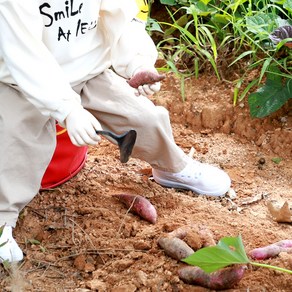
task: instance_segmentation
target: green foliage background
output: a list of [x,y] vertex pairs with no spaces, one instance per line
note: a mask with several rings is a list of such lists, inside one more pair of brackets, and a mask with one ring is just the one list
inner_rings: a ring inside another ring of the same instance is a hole
[[[279,109],[292,97],[290,93],[292,88],[291,77],[291,51],[285,44],[292,39],[286,39],[277,44],[271,41],[270,36],[277,28],[291,25],[292,0],[274,0],[270,1],[264,0],[257,1],[243,0],[224,1],[208,0],[160,0],[159,3],[167,13],[167,19],[153,19],[151,12],[148,24],[149,33],[161,36],[156,46],[166,61],[166,65],[161,70],[172,71],[182,79],[182,95],[184,100],[183,88],[184,79],[190,76],[197,76],[207,68],[211,68],[219,79],[224,79],[220,69],[221,64],[227,61],[229,70],[237,70],[239,78],[228,80],[234,84],[234,105],[245,98],[248,98],[251,116],[260,118],[265,117]],[[257,77],[250,81],[248,77],[253,71],[257,71]],[[154,1],[150,1],[149,5],[151,10]]]

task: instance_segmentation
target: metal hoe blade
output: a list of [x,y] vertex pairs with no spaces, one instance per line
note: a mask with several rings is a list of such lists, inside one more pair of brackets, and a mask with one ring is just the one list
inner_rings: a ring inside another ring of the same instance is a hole
[[132,129],[120,135],[118,135],[110,131],[97,130],[96,133],[104,136],[108,136],[114,139],[118,144],[120,152],[120,160],[122,163],[126,163],[128,161],[133,149],[136,139],[137,135],[136,131]]

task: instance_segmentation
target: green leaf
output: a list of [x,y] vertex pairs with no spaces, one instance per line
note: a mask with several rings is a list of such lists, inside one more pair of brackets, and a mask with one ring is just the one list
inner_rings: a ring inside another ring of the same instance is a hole
[[245,252],[241,237],[241,236],[237,237],[225,237],[220,240],[216,246],[212,246],[203,248],[186,258],[182,260],[182,261],[191,265],[197,266],[204,270],[205,272],[209,273],[213,272],[230,265],[235,264],[245,264],[250,262]]
[[283,7],[289,11],[290,12],[292,12],[292,1],[290,0],[286,0],[284,3]]
[[272,61],[273,60],[271,56],[270,58],[268,58],[264,61],[261,71],[261,73],[259,78],[259,82],[261,81],[263,77],[270,65],[270,64]]
[[[0,228],[0,239],[1,237],[2,236],[5,225],[2,225]],[[6,241],[1,243],[0,246],[1,247],[5,245],[8,241],[9,240]]]
[[229,23],[231,20],[231,16],[225,13],[226,14],[221,14],[217,13],[212,16],[212,21],[215,23],[220,23],[225,25]]
[[2,225],[0,228],[0,239],[1,237],[2,236],[5,225]]
[[255,53],[255,51],[253,50],[250,50],[246,51],[241,54],[239,55],[241,56],[239,56],[228,65],[230,67],[234,64],[238,62],[240,60],[248,55],[251,55]]
[[292,83],[290,78],[287,82],[282,82],[282,79],[276,70],[275,72],[271,72],[267,75],[267,79],[265,85],[260,88],[255,92],[249,95],[248,101],[250,108],[250,112],[252,117],[262,118],[267,116],[281,108],[288,100],[290,98],[292,98]]
[[275,164],[279,164],[283,159],[279,157],[276,157],[271,159],[273,163],[274,162]]
[[151,32],[156,31],[161,32],[159,33],[163,33],[163,31],[160,26],[160,25],[156,20],[152,18],[148,18],[147,25],[147,30]]
[[252,80],[244,89],[240,95],[238,99],[240,101],[242,101],[249,92],[253,86],[258,85],[259,80],[257,77],[256,79]]
[[177,1],[175,0],[160,0],[160,3],[166,5],[171,5],[172,6],[177,4]]
[[249,262],[249,260],[245,252],[245,250],[242,241],[241,236],[237,237],[227,237],[223,238],[218,242],[217,246],[218,246],[230,253],[234,258],[238,260],[238,263],[242,262],[247,263]]
[[194,15],[194,14],[202,16],[207,16],[212,13],[216,12],[216,10],[210,7],[209,7],[203,3],[199,2],[195,4],[197,5],[191,4],[187,10],[188,13]]
[[212,1],[210,0],[200,0],[200,2],[204,3],[206,5],[210,2]]
[[27,242],[33,245],[40,245],[40,241],[39,241],[35,239],[27,239]]
[[7,244],[9,240],[6,241],[0,244],[0,248],[6,244],[6,242]]
[[258,13],[258,14],[251,16],[246,16],[246,26],[248,31],[253,33],[258,36],[257,37],[261,36],[268,37],[269,33],[271,33],[276,27],[276,19],[279,17],[275,14],[271,13]]

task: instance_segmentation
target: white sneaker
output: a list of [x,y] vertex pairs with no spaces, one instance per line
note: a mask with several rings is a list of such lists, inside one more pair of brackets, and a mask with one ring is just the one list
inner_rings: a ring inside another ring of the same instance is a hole
[[222,170],[209,164],[201,163],[192,159],[191,158],[187,165],[181,172],[175,173],[167,172],[155,169],[152,170],[153,177],[156,182],[161,185],[167,187],[183,189],[187,189],[201,195],[218,196],[224,196],[229,189],[231,184],[231,181],[228,175]]
[[5,226],[3,230],[2,236],[0,238],[0,245],[4,243],[6,243],[4,245],[0,247],[0,263],[1,263],[7,260],[9,262],[17,262],[22,260],[23,258],[23,253],[21,249],[19,247],[12,235],[12,227],[10,226]]

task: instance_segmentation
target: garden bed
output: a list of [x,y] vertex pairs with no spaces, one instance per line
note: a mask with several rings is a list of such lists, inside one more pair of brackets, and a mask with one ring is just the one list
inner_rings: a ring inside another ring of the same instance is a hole
[[[292,199],[292,180],[291,139],[292,117],[288,105],[271,117],[261,120],[252,120],[245,102],[234,108],[232,104],[232,87],[209,76],[204,76],[186,81],[186,102],[182,102],[178,81],[170,74],[163,83],[162,91],[153,98],[154,103],[165,105],[170,111],[176,142],[188,153],[195,148],[194,158],[206,162],[222,167],[229,173],[236,196],[216,199],[196,195],[191,192],[164,188],[155,183],[151,177],[151,170],[148,164],[132,158],[126,165],[119,162],[119,152],[117,148],[104,139],[98,147],[90,147],[86,164],[80,173],[69,181],[56,189],[40,192],[24,210],[20,217],[15,233],[17,239],[26,256],[21,266],[13,269],[11,277],[1,267],[1,291],[80,291],[209,291],[204,288],[186,284],[178,278],[178,270],[183,264],[167,256],[157,243],[159,238],[181,226],[204,226],[212,232],[215,240],[228,236],[241,236],[247,251],[285,239],[292,239],[292,224],[275,222],[267,208],[268,201],[280,206],[287,202],[291,205]],[[248,267],[242,280],[231,291],[292,291],[291,275],[262,268]],[[152,224],[129,212],[113,195],[121,193],[138,194],[147,197],[156,208],[158,215],[157,224]],[[262,262],[292,269],[292,254],[282,253],[276,257]]]

